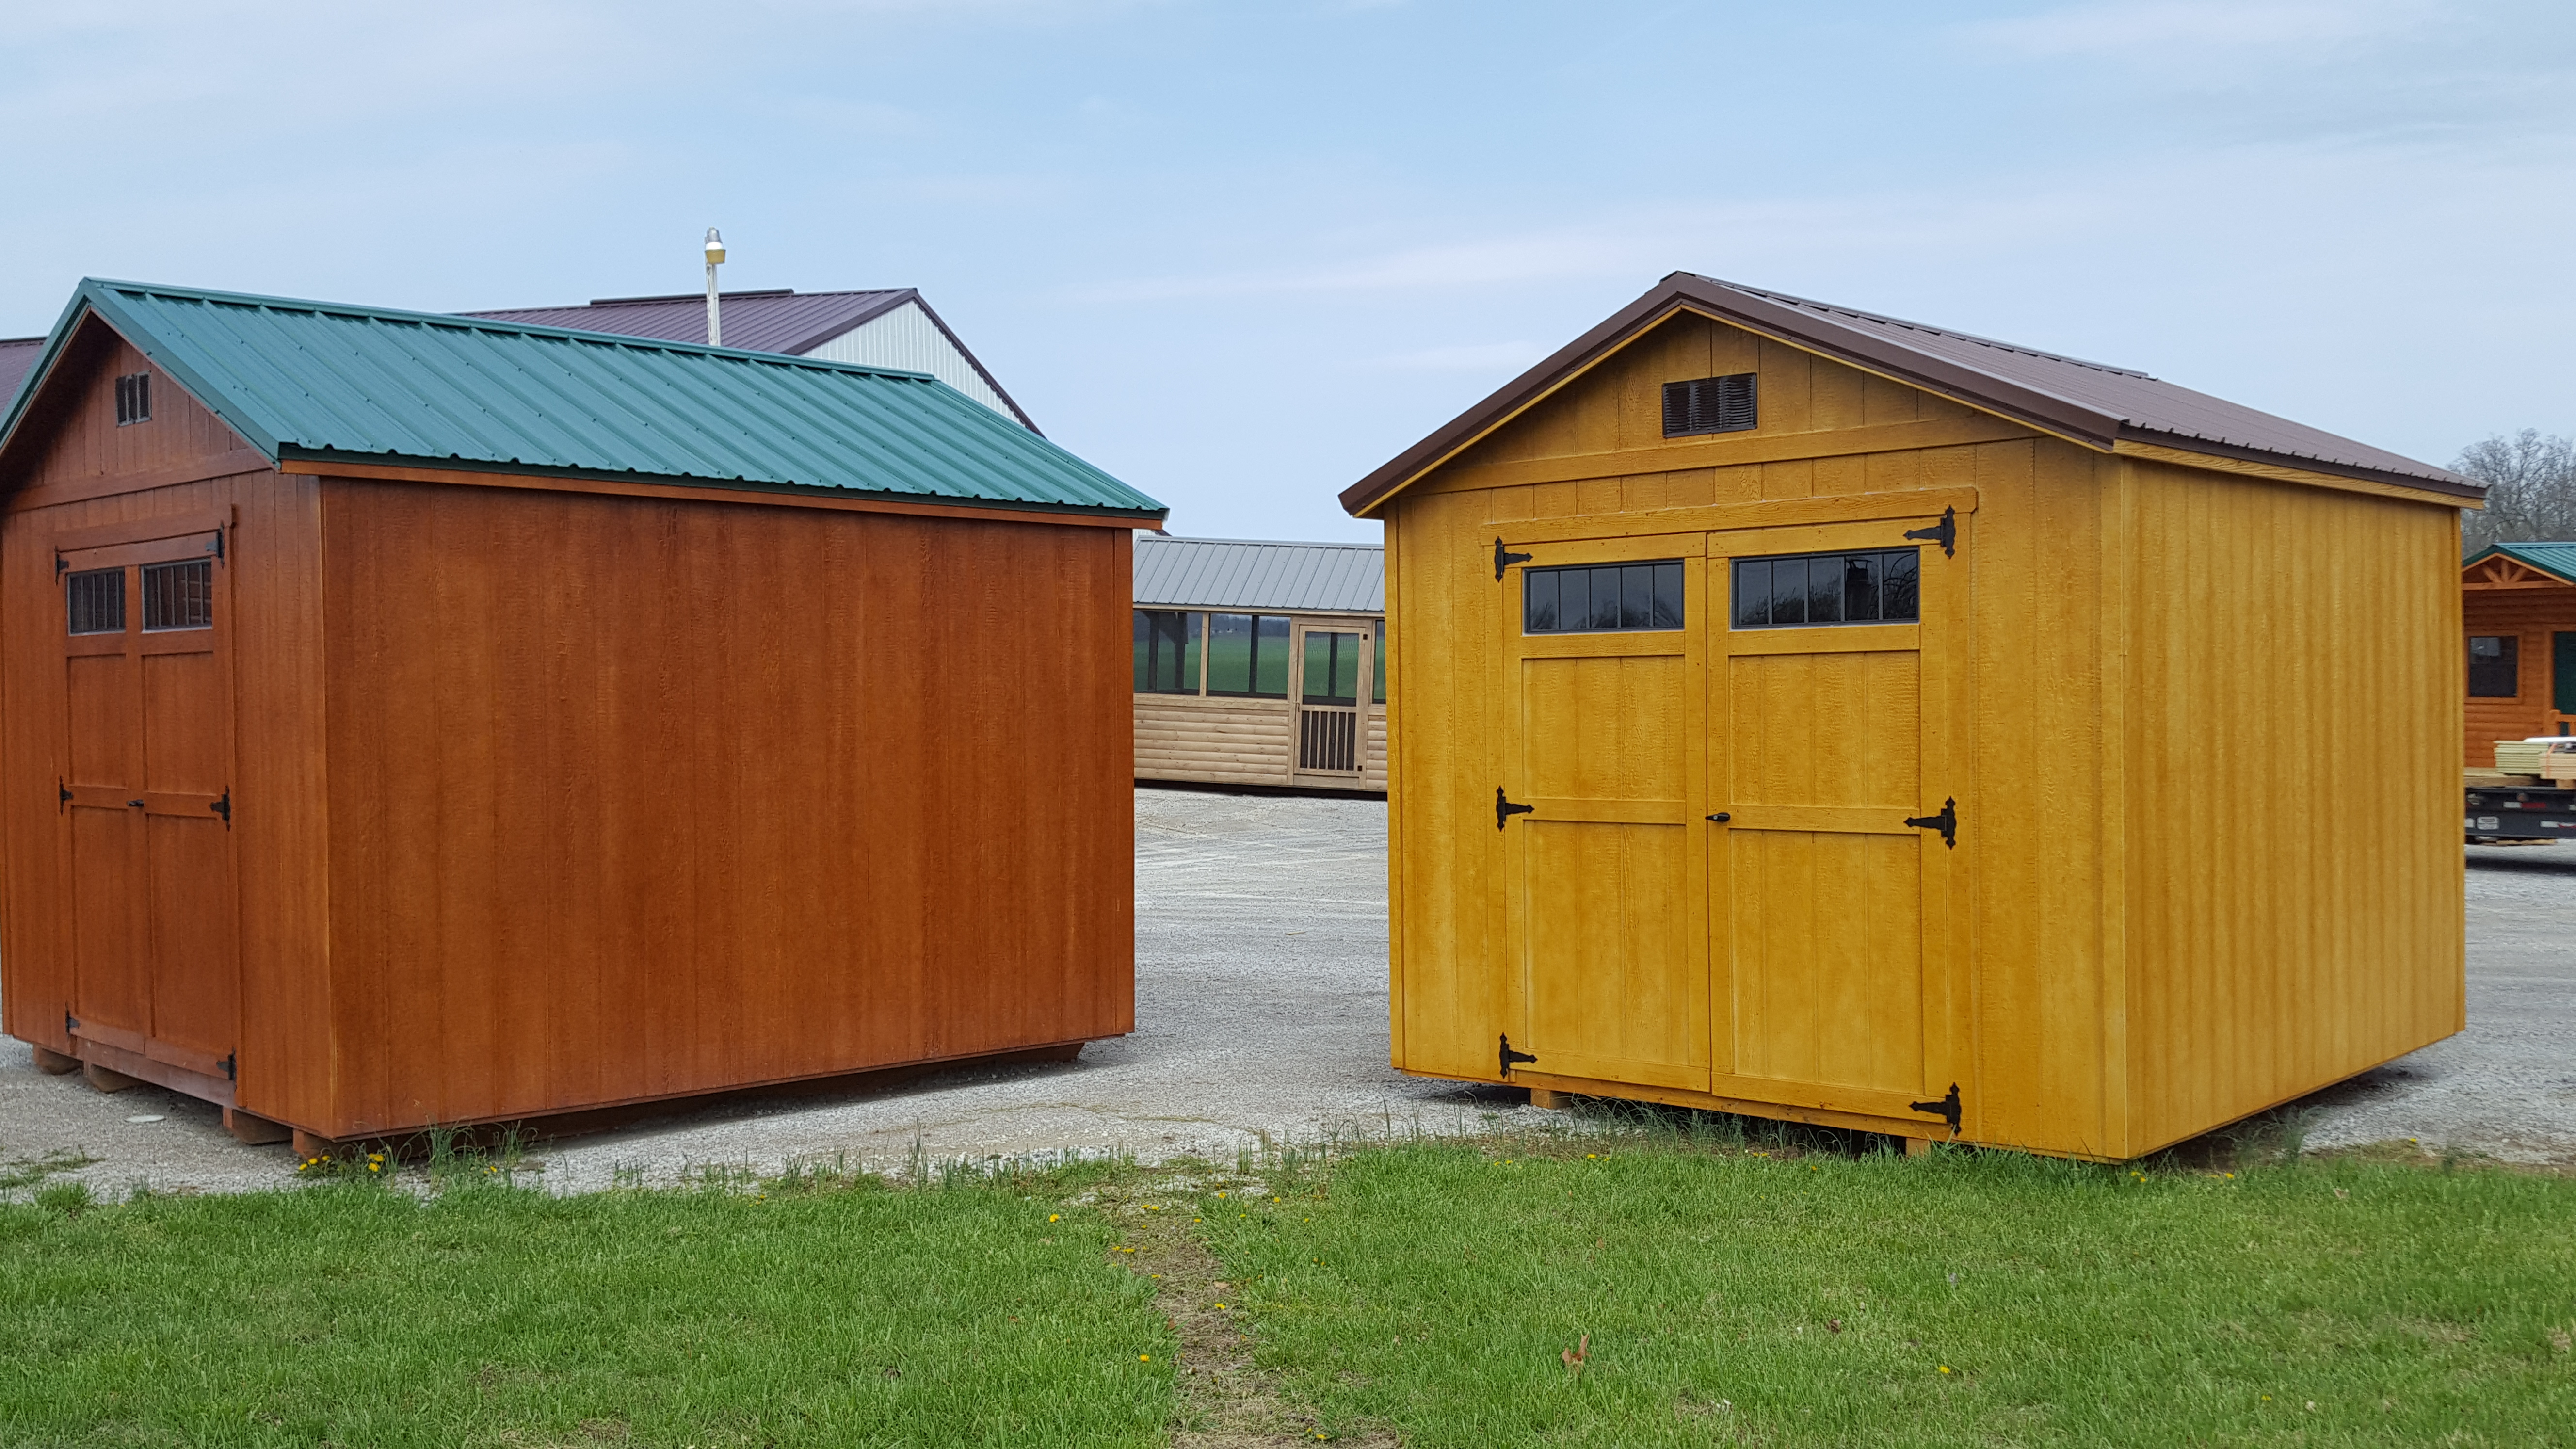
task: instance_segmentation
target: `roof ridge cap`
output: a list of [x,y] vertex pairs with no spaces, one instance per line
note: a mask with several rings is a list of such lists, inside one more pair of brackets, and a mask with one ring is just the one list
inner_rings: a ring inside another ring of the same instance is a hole
[[92,287],[225,305],[295,311],[477,331],[551,337],[597,346],[686,353],[779,366],[793,366],[936,382],[934,375],[915,370],[814,358],[802,354],[774,353],[506,320],[463,313],[440,313],[178,286],[85,277],[82,290]]
[[1697,273],[1687,273],[1697,279],[1723,288],[1777,303],[1848,316],[2018,354],[2153,382],[2163,380],[2142,370],[2105,363],[1980,335],[1769,289],[1755,287]]

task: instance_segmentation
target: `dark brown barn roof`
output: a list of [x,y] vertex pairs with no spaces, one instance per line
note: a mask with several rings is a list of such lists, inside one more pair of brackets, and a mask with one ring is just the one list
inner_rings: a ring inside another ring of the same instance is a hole
[[1693,310],[2101,449],[2128,441],[2394,484],[2475,499],[2485,492],[2475,481],[2424,463],[2126,369],[1678,271],[1643,296],[1340,494],[1345,509],[1358,514],[1676,310]]
[[[789,289],[720,293],[725,346],[745,350],[800,355],[907,303],[914,303],[1021,422],[1035,431],[1033,422],[914,288],[897,288],[801,294]],[[586,305],[468,312],[471,317],[680,342],[704,343],[706,318],[704,293],[596,299]]]
[[39,356],[46,339],[41,336],[24,338],[0,339],[0,406],[4,406]]

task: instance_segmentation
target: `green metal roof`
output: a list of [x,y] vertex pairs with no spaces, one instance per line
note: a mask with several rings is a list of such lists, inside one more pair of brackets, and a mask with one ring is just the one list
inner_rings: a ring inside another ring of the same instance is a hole
[[2576,585],[2576,541],[2530,541],[2492,544],[2464,562],[2464,568],[2500,554],[2553,575],[2565,582]]
[[822,490],[1160,519],[1160,503],[924,373],[459,317],[90,279],[82,282],[0,425],[3,450],[83,315],[93,311],[267,457]]

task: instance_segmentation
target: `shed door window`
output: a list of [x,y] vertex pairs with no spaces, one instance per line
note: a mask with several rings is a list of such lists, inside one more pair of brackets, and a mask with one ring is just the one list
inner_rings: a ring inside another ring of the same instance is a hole
[[[1374,647],[1373,686],[1372,702],[1383,705],[1386,700],[1386,650],[1387,628],[1385,619],[1373,620]],[[2569,676],[2571,692],[2576,692],[2576,666],[2571,666]],[[2576,642],[2576,634],[2564,637]]]
[[1919,620],[1919,553],[1912,549],[1859,552],[1840,552],[1737,560],[1733,565],[1731,618],[1736,629],[1911,622]]
[[209,559],[148,565],[142,571],[143,626],[147,632],[212,628],[211,602],[212,565]]
[[115,568],[75,572],[66,576],[68,633],[74,635],[122,633],[126,628],[125,609],[124,569]]
[[1684,568],[1680,561],[1653,561],[1602,566],[1531,569],[1524,572],[1524,632],[1528,634],[1616,632],[1681,629],[1684,618]]
[[1208,616],[1207,655],[1207,693],[1214,695],[1286,699],[1287,695],[1291,644],[1291,620],[1285,616],[1213,613]]
[[2514,636],[2472,636],[2468,642],[2468,694],[2473,697],[2494,698],[2511,698],[2518,695],[2518,638]]
[[1178,611],[1134,610],[1134,687],[1136,692],[1195,694],[1199,692],[1202,624],[1200,614]]

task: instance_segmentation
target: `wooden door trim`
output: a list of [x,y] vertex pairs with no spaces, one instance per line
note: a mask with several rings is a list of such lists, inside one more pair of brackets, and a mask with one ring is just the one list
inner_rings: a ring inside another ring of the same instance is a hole
[[[1734,503],[1514,521],[1499,525],[1502,535],[1515,550],[1526,544],[1562,545],[1590,541],[1612,542],[1637,537],[1683,533],[1730,534],[1789,527],[1939,517],[1946,508],[1962,516],[1976,512],[1981,492],[1973,485]],[[1539,567],[1558,560],[1538,559]]]
[[233,521],[231,510],[216,512],[183,513],[63,530],[51,536],[51,545],[57,556],[122,545],[195,538],[231,528]]

